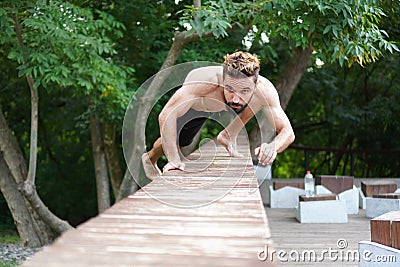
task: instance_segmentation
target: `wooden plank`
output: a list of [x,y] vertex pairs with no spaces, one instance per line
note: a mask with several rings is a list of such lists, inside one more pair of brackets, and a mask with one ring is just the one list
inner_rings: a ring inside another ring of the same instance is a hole
[[299,201],[322,201],[331,200],[335,200],[337,199],[337,195],[333,194],[320,194],[318,195],[307,197],[304,195],[300,195],[299,197]]
[[361,189],[364,194],[365,197],[371,197],[374,195],[376,195],[388,193],[393,193],[395,192],[397,188],[397,184],[395,182],[382,180],[383,181],[362,181],[361,184]]
[[400,210],[395,210],[397,211],[392,211],[384,214],[375,218],[371,219],[371,241],[379,243],[384,245],[393,247],[399,249],[400,247]]
[[77,228],[64,234],[53,243],[25,262],[23,266],[168,266],[275,266],[270,262],[259,261],[257,252],[261,249],[273,246],[267,218],[262,203],[249,152],[243,139],[238,139],[239,152],[245,154],[245,158],[230,158],[224,148],[207,143],[198,151],[191,155],[191,159],[200,159],[199,161],[186,161],[187,171],[172,171],[158,178],[134,194],[122,200],[100,215],[84,223]]
[[400,218],[396,218],[398,219],[392,221],[392,226],[391,228],[392,232],[392,243],[391,245],[393,248],[400,249]]
[[396,193],[386,193],[384,194],[375,194],[371,197],[376,198],[394,199],[400,199],[400,194]]
[[317,185],[321,185],[328,189],[329,190],[334,194],[338,194],[351,189],[353,188],[354,181],[354,177],[352,176],[343,176],[323,175],[319,175],[315,177],[315,184]]
[[391,246],[391,222],[387,220],[377,220],[373,219],[370,221],[371,235],[371,241],[374,242],[388,246]]
[[286,186],[289,186],[297,188],[304,189],[304,182],[300,182],[286,181],[274,181],[273,184],[273,189],[276,190],[280,189]]
[[[347,253],[353,251],[358,251],[358,242],[362,240],[370,240],[370,219],[366,218],[364,210],[360,210],[359,214],[349,214],[347,224],[302,224],[297,221],[294,216],[294,209],[288,209],[266,208],[269,224],[274,242],[273,249],[276,251],[275,256],[277,266],[284,267],[288,266],[293,267],[302,266],[311,267],[316,267],[327,266],[331,267],[344,266],[358,267],[359,262],[351,258],[347,260]],[[306,251],[315,251],[318,260],[302,261],[296,260],[296,253],[301,254]],[[332,260],[327,252],[329,249],[339,251],[337,260]],[[338,249],[338,240],[346,241],[347,247],[343,249]],[[282,259],[278,258],[278,251],[282,251]],[[294,256],[292,259],[290,255]]]

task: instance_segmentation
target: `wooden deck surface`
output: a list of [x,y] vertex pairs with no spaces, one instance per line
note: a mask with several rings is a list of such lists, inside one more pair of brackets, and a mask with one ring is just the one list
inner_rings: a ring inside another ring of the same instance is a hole
[[[358,262],[352,254],[358,250],[358,241],[370,240],[370,220],[365,217],[365,212],[361,209],[358,215],[349,215],[349,221],[345,224],[301,224],[295,218],[294,213],[294,209],[276,209],[266,208],[270,228],[274,242],[274,249],[276,253],[274,258],[277,266],[358,266]],[[309,260],[309,254],[305,251],[315,251],[316,255],[315,260]],[[278,251],[283,251],[280,260],[278,256]],[[307,260],[301,260],[301,255],[305,255]]]
[[77,229],[68,232],[26,262],[23,266],[158,266],[268,266],[272,264],[258,260],[258,252],[272,243],[268,223],[257,185],[247,145],[242,142],[239,145],[240,151],[246,157],[241,159],[229,157],[225,149],[210,142],[203,146],[200,152],[190,155],[191,162],[187,162],[187,172],[173,171],[165,176],[158,178],[141,190],[121,201],[105,212],[81,225]]

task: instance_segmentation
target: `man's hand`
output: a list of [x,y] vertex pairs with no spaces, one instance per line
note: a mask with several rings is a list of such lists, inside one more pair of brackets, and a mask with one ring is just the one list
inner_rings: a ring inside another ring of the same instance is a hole
[[259,164],[264,165],[268,165],[272,164],[275,159],[277,155],[276,146],[274,142],[270,143],[262,143],[261,146],[256,148],[255,151],[255,155],[259,157],[258,158]]
[[164,173],[171,170],[181,170],[183,171],[185,167],[185,164],[181,162],[168,162],[163,168],[163,173]]
[[225,132],[220,132],[217,137],[217,141],[222,145],[223,145],[228,152],[230,156],[234,157],[238,157],[243,158],[244,156],[240,153],[238,152],[236,148],[236,144],[229,139],[224,133]]

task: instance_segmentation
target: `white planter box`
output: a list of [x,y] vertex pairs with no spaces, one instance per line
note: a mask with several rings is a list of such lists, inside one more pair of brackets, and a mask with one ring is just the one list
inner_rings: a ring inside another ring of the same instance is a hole
[[400,199],[391,199],[377,198],[373,198],[367,197],[366,200],[366,217],[369,218],[374,218],[390,211],[396,210],[400,210]]
[[275,190],[274,190],[272,185],[269,186],[270,194],[270,207],[273,208],[294,208],[298,205],[299,201],[299,196],[305,194],[305,190],[290,186],[286,186],[282,188]]
[[326,200],[324,201],[300,201],[295,211],[295,216],[298,221],[302,223],[348,223],[348,218],[346,208],[346,202],[343,200]]
[[[359,193],[356,187],[353,184],[353,188],[338,194],[338,199],[340,200],[344,200],[346,203],[346,208],[347,214],[358,214],[359,210]],[[321,185],[317,185],[316,188],[316,193],[319,194],[332,194],[332,192],[323,186]]]

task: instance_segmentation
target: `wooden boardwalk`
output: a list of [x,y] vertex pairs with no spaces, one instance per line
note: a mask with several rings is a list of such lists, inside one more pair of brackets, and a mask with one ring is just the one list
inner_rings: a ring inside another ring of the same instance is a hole
[[174,171],[156,179],[141,190],[121,201],[105,212],[81,225],[77,229],[65,233],[51,245],[46,247],[22,266],[194,266],[271,266],[272,264],[258,260],[258,252],[266,246],[270,246],[272,242],[265,211],[263,207],[247,145],[243,142],[239,143],[240,152],[246,155],[244,159],[230,158],[224,148],[209,142],[198,151],[190,155],[190,161],[186,163],[186,172]]
[[[274,250],[277,251],[274,258],[274,262],[279,266],[358,266],[358,261],[354,256],[358,249],[358,241],[370,240],[370,220],[365,217],[365,211],[361,210],[358,215],[349,215],[349,222],[345,224],[302,224],[297,221],[294,216],[294,209],[275,209],[267,208],[267,213],[274,242]],[[309,261],[309,253],[306,251],[314,251],[316,254]],[[283,251],[280,259],[277,253]],[[301,258],[304,254],[306,261]]]

